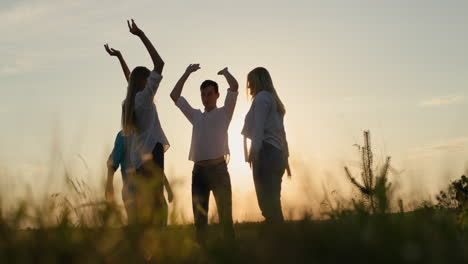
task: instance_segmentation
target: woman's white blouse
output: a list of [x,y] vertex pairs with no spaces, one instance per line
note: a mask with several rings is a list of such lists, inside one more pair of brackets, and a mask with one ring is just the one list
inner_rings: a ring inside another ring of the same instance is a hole
[[[241,133],[247,138],[251,139],[251,145],[250,152],[254,151],[256,154],[260,151],[264,141],[285,152],[289,157],[289,151],[283,122],[285,116],[277,111],[277,104],[272,95],[266,91],[261,91],[256,95],[248,112],[245,118],[244,126]],[[249,155],[246,154],[246,160]]]
[[170,146],[168,141],[161,126],[156,106],[154,103],[154,97],[161,81],[163,76],[153,70],[148,78],[144,89],[136,94],[135,99],[135,111],[137,132],[133,135],[131,144],[130,145],[131,153],[130,157],[133,165],[138,168],[142,165],[144,161],[152,159],[152,152],[157,143],[162,143],[165,152]]

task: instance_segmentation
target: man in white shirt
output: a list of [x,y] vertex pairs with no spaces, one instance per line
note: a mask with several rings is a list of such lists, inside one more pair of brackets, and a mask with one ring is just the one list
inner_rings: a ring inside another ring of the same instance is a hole
[[200,69],[199,64],[190,64],[169,95],[193,126],[189,159],[195,163],[192,174],[192,202],[195,224],[197,232],[197,238],[202,244],[204,240],[205,230],[208,220],[208,208],[210,192],[212,190],[217,205],[220,223],[224,226],[225,239],[234,239],[234,233],[232,219],[232,197],[230,179],[225,157],[229,156],[228,137],[227,131],[232,118],[238,94],[238,84],[236,80],[229,72],[226,67],[217,74],[225,76],[230,87],[227,91],[224,106],[217,108],[217,100],[219,96],[218,86],[216,82],[209,80],[204,81],[200,88],[202,101],[205,108],[203,113],[201,110],[192,108],[185,98],[180,95],[184,85],[191,73]]

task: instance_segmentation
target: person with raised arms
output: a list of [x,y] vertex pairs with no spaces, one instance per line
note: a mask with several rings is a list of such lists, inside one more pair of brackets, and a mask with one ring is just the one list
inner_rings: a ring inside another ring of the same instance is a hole
[[[122,116],[121,121],[122,127],[121,136],[126,139],[124,144],[119,144],[118,155],[114,155],[115,147],[111,157],[123,157],[128,156],[129,162],[134,170],[129,180],[130,189],[134,191],[135,221],[142,223],[151,223],[161,227],[167,225],[167,205],[164,195],[164,186],[168,193],[168,200],[172,200],[172,191],[164,171],[164,153],[169,147],[169,143],[161,126],[156,106],[153,101],[162,78],[162,73],[164,62],[146,35],[135,23],[133,19],[127,22],[130,33],[140,38],[151,56],[154,66],[152,71],[143,66],[138,66],[130,73],[123,57],[119,51],[112,49],[105,45],[107,52],[112,56],[116,56],[119,60],[128,83],[127,94],[122,107]],[[110,187],[109,175],[106,190],[108,198],[114,189]],[[115,140],[119,140],[119,134]]]
[[189,158],[194,164],[192,175],[192,203],[197,239],[202,245],[205,241],[205,231],[208,220],[209,199],[211,190],[216,202],[220,223],[223,227],[225,239],[230,240],[234,239],[234,233],[232,215],[232,195],[230,177],[227,167],[226,159],[230,153],[228,143],[228,130],[233,114],[238,94],[238,84],[236,80],[230,73],[226,67],[217,73],[225,77],[229,85],[223,107],[217,107],[217,101],[220,95],[217,83],[211,80],[204,81],[200,87],[201,98],[204,106],[204,111],[193,108],[181,94],[184,85],[189,76],[200,68],[199,64],[190,64],[173,89],[170,96],[177,106],[192,125],[192,134]]

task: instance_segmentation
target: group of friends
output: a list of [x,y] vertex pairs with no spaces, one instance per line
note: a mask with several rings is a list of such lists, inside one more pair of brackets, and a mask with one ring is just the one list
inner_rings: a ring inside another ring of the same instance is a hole
[[[113,178],[115,172],[120,166],[123,180],[122,198],[126,209],[129,223],[147,223],[161,228],[167,225],[168,210],[164,192],[166,188],[168,201],[172,202],[174,196],[168,180],[164,172],[164,153],[169,147],[169,142],[162,128],[154,98],[162,78],[162,72],[165,64],[147,36],[135,23],[133,19],[127,22],[129,30],[132,34],[140,38],[150,55],[153,62],[153,70],[139,66],[130,71],[120,51],[104,45],[108,54],[118,59],[128,83],[126,97],[122,104],[121,129],[116,137],[114,147],[107,162],[108,172],[105,195],[108,200],[114,201]],[[232,194],[230,178],[227,165],[227,158],[230,154],[228,143],[228,130],[236,104],[239,84],[226,67],[217,73],[225,77],[229,87],[222,107],[217,107],[217,101],[220,95],[217,83],[211,80],[203,81],[200,87],[201,98],[204,110],[194,109],[181,94],[185,83],[191,74],[200,69],[200,64],[190,64],[173,88],[170,97],[192,125],[192,134],[189,159],[194,162],[191,190],[194,220],[198,240],[203,240],[208,222],[208,211],[210,192],[213,192],[225,238],[230,240],[235,237],[232,216]],[[257,67],[247,74],[247,88],[253,100],[250,109],[246,115],[243,129],[245,160],[251,166],[259,207],[267,223],[280,223],[284,221],[280,198],[282,177],[285,171],[290,175],[288,159],[289,153],[283,121],[286,110],[275,89],[269,72],[264,67]],[[251,141],[250,148],[247,147],[247,140]]]

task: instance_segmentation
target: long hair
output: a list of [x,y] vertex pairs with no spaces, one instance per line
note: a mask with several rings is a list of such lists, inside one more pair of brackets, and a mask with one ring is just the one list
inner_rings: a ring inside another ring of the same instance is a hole
[[122,105],[122,116],[121,121],[123,133],[126,136],[130,135],[132,132],[137,131],[136,123],[135,106],[135,98],[136,94],[144,88],[145,84],[150,72],[146,67],[138,66],[132,72],[129,79],[126,97]]
[[277,105],[277,110],[280,114],[285,115],[286,111],[285,107],[278,95],[274,87],[271,77],[269,73],[265,68],[261,67],[257,67],[248,73],[247,80],[247,92],[250,89],[251,94],[253,98],[261,91],[266,91],[271,93]]

